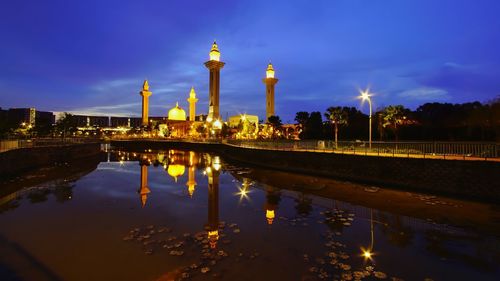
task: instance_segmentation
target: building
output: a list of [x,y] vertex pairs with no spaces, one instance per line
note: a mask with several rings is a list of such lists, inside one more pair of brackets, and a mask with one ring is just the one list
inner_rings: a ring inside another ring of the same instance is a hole
[[257,137],[259,130],[259,120],[257,115],[250,115],[245,114],[239,115],[229,117],[228,121],[228,125],[236,139],[254,139]]
[[6,118],[3,120],[7,120],[7,123],[12,125],[13,127],[28,126],[34,127],[38,125],[41,126],[52,126],[55,122],[55,115],[51,112],[42,111],[38,111],[34,108],[11,108],[7,110],[0,110],[0,118]]
[[110,125],[115,128],[118,127],[127,127],[131,128],[140,127],[142,123],[142,118],[140,117],[110,117]]
[[253,115],[241,114],[243,115],[238,115],[229,117],[228,122],[228,126],[231,128],[236,128],[238,127],[240,123],[247,121],[251,123],[256,124],[258,127],[259,121],[258,117],[257,115]]
[[106,116],[98,116],[78,115],[73,115],[73,117],[75,121],[77,127],[109,127],[110,125],[110,117]]

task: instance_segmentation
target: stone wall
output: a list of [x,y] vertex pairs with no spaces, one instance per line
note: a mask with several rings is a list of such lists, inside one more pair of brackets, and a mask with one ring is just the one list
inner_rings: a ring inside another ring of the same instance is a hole
[[18,174],[24,172],[41,167],[73,162],[76,161],[82,161],[86,158],[93,156],[95,156],[100,153],[100,143],[93,143],[91,144],[76,144],[57,146],[36,147],[15,149],[0,153],[0,178],[4,179]]
[[419,192],[444,195],[467,199],[472,199],[496,203],[500,203],[500,162],[488,161],[453,160],[386,157],[336,154],[332,153],[283,151],[244,148],[220,144],[198,144],[178,142],[151,142],[145,141],[137,142],[130,141],[126,142],[112,142],[112,144],[135,150],[148,149],[189,149],[199,151],[210,151],[220,154],[225,159],[272,169],[329,177],[344,180],[358,182],[385,188],[387,187]]

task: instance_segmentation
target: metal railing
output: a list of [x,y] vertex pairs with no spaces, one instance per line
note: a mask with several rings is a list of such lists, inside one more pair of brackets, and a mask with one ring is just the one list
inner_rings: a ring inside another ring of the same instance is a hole
[[58,146],[71,144],[88,143],[93,143],[100,142],[100,139],[92,138],[63,138],[65,139],[59,138],[38,138],[34,139],[29,139],[7,140],[0,140],[0,152],[4,152],[10,150],[24,148],[38,147],[51,146]]
[[424,158],[447,159],[480,160],[500,160],[500,143],[455,142],[372,142],[372,147],[370,148],[368,142],[360,141],[340,141],[336,144],[330,140],[309,140],[293,141],[289,140],[269,141],[227,140],[227,144],[243,147],[258,149],[265,149],[295,151],[330,152],[334,153],[392,157]]

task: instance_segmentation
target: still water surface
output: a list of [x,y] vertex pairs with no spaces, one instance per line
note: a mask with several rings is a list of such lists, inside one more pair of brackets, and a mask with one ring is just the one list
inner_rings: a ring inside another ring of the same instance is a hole
[[[271,185],[268,180],[278,176],[277,172],[235,166],[214,155],[186,151],[171,150],[167,151],[108,153],[95,170],[81,177],[70,177],[29,187],[3,197],[0,212],[0,280],[307,280],[463,280],[498,280],[500,251],[498,236],[477,230],[460,228],[340,201],[328,196],[319,196],[317,191],[335,187],[326,186],[320,179],[304,177],[302,186],[295,184],[302,176],[279,173],[281,184]],[[434,202],[445,203],[432,197],[425,197],[430,208]],[[377,191],[367,188],[366,197]]]

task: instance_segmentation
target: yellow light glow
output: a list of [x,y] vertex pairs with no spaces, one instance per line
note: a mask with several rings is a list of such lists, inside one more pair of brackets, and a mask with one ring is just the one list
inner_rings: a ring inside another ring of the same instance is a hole
[[191,198],[192,198],[195,190],[195,186],[194,184],[190,184],[189,186],[188,184],[188,193]]
[[369,100],[372,95],[371,93],[370,95],[369,89],[365,89],[367,90],[362,91],[364,90],[360,90],[361,97],[360,95],[360,97],[363,101],[368,100]]
[[218,230],[210,230],[212,231],[208,231],[208,238],[210,245],[211,248],[215,248],[218,240],[219,238]]
[[271,63],[269,63],[266,71],[266,78],[274,78],[274,76],[275,72]]
[[208,123],[211,123],[213,119],[211,119],[213,118],[209,115],[206,120]]
[[273,210],[266,210],[266,216],[268,224],[270,225],[272,224],[275,217],[275,211]]
[[212,165],[215,170],[218,171],[220,170],[221,166],[220,162],[220,158],[217,156],[215,156],[213,161],[213,165]]
[[168,115],[168,120],[186,121],[186,113],[176,102],[176,106],[169,110]]
[[222,124],[220,120],[216,119],[214,122],[213,126],[217,129],[221,129],[222,128]]
[[374,253],[369,248],[367,249],[361,248],[361,252],[362,252],[361,256],[366,260],[372,260],[373,258]]
[[211,61],[220,61],[220,51],[218,49],[217,43],[214,41],[210,52],[209,55]]
[[184,165],[176,164],[172,164],[168,166],[167,173],[174,178],[177,183],[177,177],[181,176],[183,175],[185,171],[185,167]]
[[192,87],[189,94],[191,100],[192,99],[196,99],[196,94],[194,88],[195,87]]
[[246,185],[241,187],[238,187],[238,192],[234,193],[235,195],[239,196],[239,202],[241,203],[244,199],[250,201],[250,197],[248,195],[251,191],[247,189]]
[[144,80],[143,87],[143,91],[149,91],[149,85],[147,80]]

